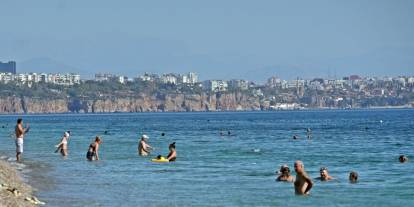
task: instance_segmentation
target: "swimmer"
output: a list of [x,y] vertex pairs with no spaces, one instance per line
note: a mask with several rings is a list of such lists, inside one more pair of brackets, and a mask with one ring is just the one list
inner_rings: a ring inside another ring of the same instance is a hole
[[307,132],[306,130],[307,134],[307,138],[310,139],[311,139],[312,135],[312,131],[311,128],[307,128]]
[[229,132],[228,130],[227,135],[230,136],[231,134],[230,130]]
[[161,133],[161,136],[165,136],[165,133]]
[[280,169],[277,173],[278,175],[279,173],[279,175],[276,180],[277,181],[290,182],[294,182],[294,177],[290,174],[290,170],[288,166],[286,165],[282,165]]
[[55,153],[59,151],[60,151],[63,156],[66,157],[68,154],[68,148],[67,150],[69,135],[70,137],[70,131],[66,131],[68,132],[65,132],[59,144],[56,145],[57,149],[56,149]]
[[142,135],[140,142],[139,140],[138,149],[138,154],[141,156],[147,156],[149,155],[151,150],[153,149],[147,142],[149,138],[146,134]]
[[307,174],[304,168],[304,165],[302,161],[298,160],[294,162],[294,167],[296,174],[296,178],[294,184],[295,190],[295,194],[298,195],[307,195],[310,193],[309,192],[313,186],[313,183],[311,179]]
[[169,147],[169,151],[170,151],[167,157],[167,159],[171,162],[176,160],[176,155],[177,157],[175,142],[174,142],[170,144]]
[[324,181],[329,181],[333,179],[334,178],[330,176],[328,172],[328,169],[326,167],[322,167],[321,169],[320,167],[320,177],[316,178],[319,180]]
[[296,134],[295,136],[294,134],[293,139],[298,139],[299,138]]
[[404,155],[400,155],[399,158],[400,163],[404,163],[408,161],[408,158]]
[[357,183],[358,177],[358,173],[354,171],[351,171],[349,175],[349,179],[350,183]]
[[99,160],[99,147],[102,142],[101,138],[98,136],[96,136],[95,141],[89,145],[88,151],[86,156],[89,161],[98,160]]

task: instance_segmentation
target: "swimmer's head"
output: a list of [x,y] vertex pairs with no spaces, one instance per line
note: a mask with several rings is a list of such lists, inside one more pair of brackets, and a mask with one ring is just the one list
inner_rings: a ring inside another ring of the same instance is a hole
[[321,167],[320,170],[320,176],[322,180],[326,179],[328,176],[328,169],[325,167]]
[[161,136],[165,136],[165,133],[161,133]]
[[349,175],[349,181],[352,183],[356,183],[358,179],[358,173],[354,171],[351,171]]
[[297,173],[300,173],[304,171],[304,165],[302,161],[298,160],[296,162],[295,160],[294,167],[294,168]]
[[290,174],[290,170],[288,166],[286,165],[282,165],[279,171],[279,173],[283,175],[287,175]]
[[23,120],[21,119],[23,118],[18,118],[17,120],[17,124],[21,124]]
[[69,137],[70,135],[70,131],[66,131],[64,134],[65,137]]
[[399,157],[399,161],[402,163],[409,161],[408,160],[408,158],[404,155],[400,155]]
[[102,144],[102,139],[98,136],[96,136],[95,141],[96,142],[100,144],[101,142]]
[[169,147],[170,150],[175,149],[176,149],[175,142],[174,142],[170,144]]
[[145,140],[149,139],[149,137],[145,134],[144,133],[141,137],[142,140],[146,139]]

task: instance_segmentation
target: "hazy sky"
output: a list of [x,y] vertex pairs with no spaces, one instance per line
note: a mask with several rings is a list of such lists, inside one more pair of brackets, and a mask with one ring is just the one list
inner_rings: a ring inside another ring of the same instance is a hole
[[96,72],[109,72],[134,77],[144,72],[164,73],[169,72],[182,73],[192,71],[199,73],[201,79],[218,79],[241,78],[252,80],[263,81],[269,76],[274,75],[284,78],[340,77],[346,75],[355,74],[375,76],[392,75],[414,75],[414,0],[358,0],[354,1],[348,0],[339,1],[329,0],[279,1],[275,0],[261,1],[222,0],[218,1],[182,1],[174,0],[156,1],[51,0],[22,1],[18,0],[0,0],[0,61],[17,60],[18,71],[51,72],[67,72],[74,71],[90,77]]

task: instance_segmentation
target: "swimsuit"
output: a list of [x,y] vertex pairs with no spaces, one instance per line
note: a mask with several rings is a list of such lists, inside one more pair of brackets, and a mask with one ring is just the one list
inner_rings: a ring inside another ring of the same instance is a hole
[[[96,156],[95,149],[96,145],[93,143],[94,144],[90,144],[89,149],[86,155],[87,159],[92,160],[94,156],[95,157]],[[92,152],[91,150],[92,148]]]

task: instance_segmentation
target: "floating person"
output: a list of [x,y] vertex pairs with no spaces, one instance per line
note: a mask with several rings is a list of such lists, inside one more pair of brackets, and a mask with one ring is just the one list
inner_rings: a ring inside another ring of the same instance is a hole
[[20,117],[17,121],[17,124],[15,128],[15,133],[16,141],[15,139],[16,151],[16,158],[17,162],[20,162],[21,160],[21,154],[23,153],[24,137],[26,133],[28,133],[30,128],[28,123],[26,124],[26,128],[23,128],[23,121]]
[[101,138],[98,136],[96,136],[95,141],[89,145],[89,146],[86,157],[89,161],[98,160],[99,160],[99,147],[102,142]]
[[349,175],[349,179],[350,183],[357,183],[358,179],[358,173],[354,171],[351,171]]
[[168,159],[170,162],[175,161],[177,156],[176,149],[176,145],[175,145],[176,143],[174,142],[170,144],[169,147],[169,151],[170,151],[167,157],[167,161]]
[[282,165],[280,169],[280,170],[276,173],[280,175],[276,178],[276,181],[289,182],[294,182],[294,177],[290,174],[290,170],[288,166],[286,165]]
[[312,131],[311,128],[307,128],[306,132],[307,134],[307,138],[310,139],[311,139],[312,135]]
[[309,192],[313,186],[313,182],[309,176],[307,174],[304,168],[304,165],[302,161],[298,160],[294,162],[294,167],[296,174],[296,178],[294,184],[295,190],[295,194],[298,195],[307,195],[310,193]]
[[297,135],[293,135],[293,139],[299,139],[299,137]]
[[164,131],[162,134],[161,132],[161,136],[165,136],[165,135]]
[[147,135],[144,134],[141,136],[141,140],[139,141],[138,148],[138,154],[141,156],[147,156],[149,155],[151,150],[153,150],[153,149],[147,142],[149,138]]
[[57,148],[55,152],[56,153],[60,151],[61,155],[65,157],[68,155],[68,150],[67,145],[68,147],[68,141],[71,133],[70,131],[66,131],[63,136],[59,144],[58,144],[54,147],[58,147]]
[[333,177],[329,175],[328,170],[326,167],[321,167],[320,170],[320,177],[316,178],[319,180],[324,181],[329,181],[333,179]]
[[408,158],[404,155],[400,155],[399,158],[400,163],[404,163],[408,161]]
[[228,136],[231,136],[231,132],[229,130],[227,133]]
[[105,136],[106,135],[109,133],[106,129],[104,132]]

